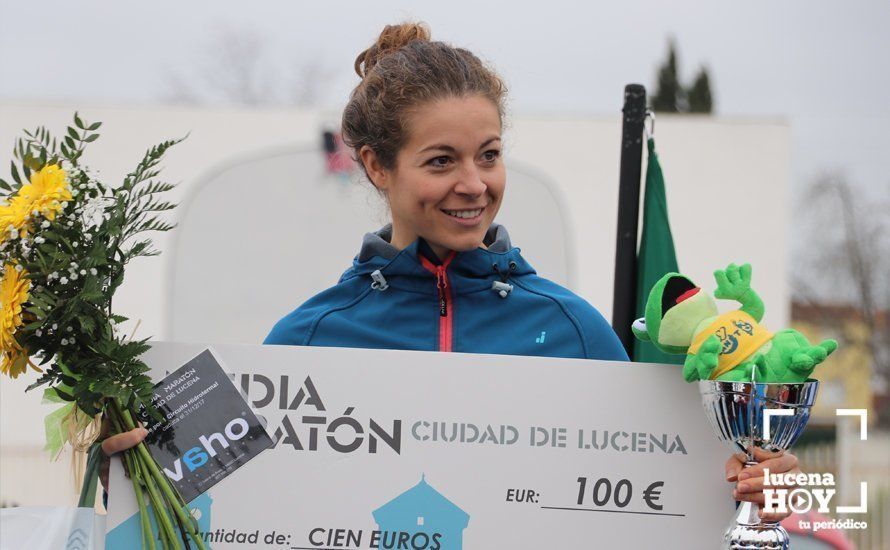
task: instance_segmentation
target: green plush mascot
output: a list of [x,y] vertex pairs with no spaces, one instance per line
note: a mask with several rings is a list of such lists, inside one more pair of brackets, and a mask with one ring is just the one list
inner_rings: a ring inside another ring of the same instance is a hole
[[735,300],[741,304],[741,309],[720,314],[713,298],[698,287],[688,278],[678,273],[669,273],[662,277],[651,290],[645,309],[645,317],[635,321],[632,328],[637,339],[650,342],[666,353],[687,354],[683,371],[684,377],[689,383],[697,380],[752,381],[771,383],[794,383],[806,381],[815,367],[837,348],[837,341],[825,340],[814,346],[798,331],[791,329],[771,333],[759,324],[764,314],[764,303],[750,285],[752,269],[748,263],[740,266],[731,263],[726,269],[714,271],[717,287],[714,296],[719,299]]

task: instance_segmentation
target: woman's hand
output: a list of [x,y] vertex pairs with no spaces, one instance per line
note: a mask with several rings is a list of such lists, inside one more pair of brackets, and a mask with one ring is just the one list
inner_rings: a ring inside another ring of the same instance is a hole
[[[101,447],[103,454],[102,462],[100,466],[100,479],[104,488],[108,490],[108,480],[110,464],[110,456],[114,454],[134,447],[144,440],[148,432],[144,427],[139,427],[132,430],[108,437],[102,442]],[[103,424],[103,433],[107,433],[107,425]]]
[[[759,449],[754,449],[754,457],[758,464],[749,468],[745,468],[746,455],[738,454],[731,456],[726,463],[726,479],[730,482],[737,482],[732,495],[738,501],[746,501],[756,503],[761,506],[760,516],[763,522],[779,522],[791,514],[790,510],[783,513],[765,513],[763,509],[765,498],[763,493],[764,485],[764,470],[768,468],[771,474],[801,473],[797,457],[787,452],[772,453]],[[774,488],[788,488],[783,485]]]

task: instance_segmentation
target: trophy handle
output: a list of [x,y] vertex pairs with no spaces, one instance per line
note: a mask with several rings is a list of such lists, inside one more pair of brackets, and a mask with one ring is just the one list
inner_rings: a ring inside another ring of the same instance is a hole
[[[748,397],[750,402],[754,402],[755,397],[756,379],[756,375],[757,369],[755,364],[751,369],[751,382]],[[752,441],[748,446],[746,450],[747,456],[747,460],[745,466],[747,468],[757,464],[753,453],[754,446]],[[754,415],[748,415],[748,433],[753,434],[757,433],[756,430]]]

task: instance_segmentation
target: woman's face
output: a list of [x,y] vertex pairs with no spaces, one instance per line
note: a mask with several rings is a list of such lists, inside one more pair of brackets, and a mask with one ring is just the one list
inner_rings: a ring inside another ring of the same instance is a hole
[[407,120],[408,140],[397,154],[395,169],[389,170],[381,169],[371,175],[375,183],[387,196],[393,219],[393,245],[402,248],[422,236],[442,259],[448,250],[465,251],[479,247],[500,206],[506,183],[505,169],[501,154],[501,122],[497,107],[488,99],[476,95],[438,100],[415,108]]

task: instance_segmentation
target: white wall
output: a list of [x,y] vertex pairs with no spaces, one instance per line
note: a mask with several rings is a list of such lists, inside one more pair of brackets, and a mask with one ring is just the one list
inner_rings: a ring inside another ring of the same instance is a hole
[[[789,321],[789,291],[786,283],[788,190],[790,175],[790,129],[783,121],[658,115],[655,142],[665,176],[669,212],[680,268],[706,289],[713,288],[712,271],[734,261],[750,261],[754,267],[754,284],[767,305],[766,323],[777,327]],[[611,309],[619,173],[620,119],[533,117],[516,117],[510,132],[509,155],[533,166],[558,183],[569,206],[577,263],[577,283],[575,289],[609,316]]]
[[[714,289],[710,272],[732,261],[749,261],[755,266],[754,285],[767,303],[766,325],[780,329],[789,319],[787,240],[788,191],[790,176],[790,128],[780,120],[658,116],[657,143],[665,175],[674,237],[681,269],[708,290]],[[620,117],[578,118],[515,115],[507,131],[507,161],[515,184],[515,207],[510,204],[511,186],[501,219],[508,222],[515,242],[544,275],[566,283],[610,317],[611,308],[620,141]],[[172,199],[181,200],[193,195],[191,204],[220,209],[226,216],[241,209],[260,209],[289,187],[270,184],[267,170],[275,164],[262,163],[263,178],[251,179],[250,164],[290,155],[295,158],[320,145],[320,126],[336,124],[337,114],[283,110],[239,111],[170,108],[79,106],[83,118],[103,121],[102,138],[90,147],[86,161],[109,181],[117,181],[138,162],[145,149],[158,141],[191,133],[187,140],[169,152],[163,174],[167,180],[181,182]],[[288,288],[276,289],[284,298],[275,311],[250,320],[256,334],[324,285],[349,264],[361,240],[359,227],[376,228],[382,209],[362,188],[345,191],[351,213],[365,205],[369,209],[356,218],[356,233],[326,238],[330,228],[311,227],[291,235],[296,220],[285,220],[283,237],[300,240],[301,258],[316,245],[330,261],[323,274],[294,279]],[[39,492],[23,498],[10,480],[20,477],[23,456],[33,457],[43,442],[42,418],[48,411],[39,405],[39,394],[23,394],[25,380],[0,380],[0,499],[49,503],[55,497]],[[116,310],[142,322],[136,336],[171,337],[167,296],[174,294],[168,279],[177,271],[168,263],[177,256],[171,248],[175,234],[154,236],[162,255],[133,263],[115,300]],[[42,124],[59,134],[69,122],[75,105],[2,104],[0,110],[0,158],[5,160],[21,130]],[[183,219],[183,233],[212,242],[214,228],[189,223],[201,217]],[[237,314],[237,308],[226,311],[224,299],[220,311],[189,311],[176,318],[186,319]],[[182,293],[213,274],[195,271],[182,278]],[[222,276],[219,291],[231,303],[239,299]],[[243,181],[244,202],[233,202],[232,181]],[[566,227],[569,234],[565,241],[548,246]],[[220,203],[198,201],[200,196],[212,197],[229,197]],[[252,234],[264,239],[266,227],[251,227]],[[29,458],[36,472],[48,464]],[[217,330],[221,340],[235,340],[236,336]],[[536,217],[535,200],[547,207]],[[282,176],[297,181],[303,176],[298,172]],[[240,249],[231,249],[231,261],[237,261]],[[312,264],[295,266],[312,272]],[[6,178],[7,159],[1,169]]]

